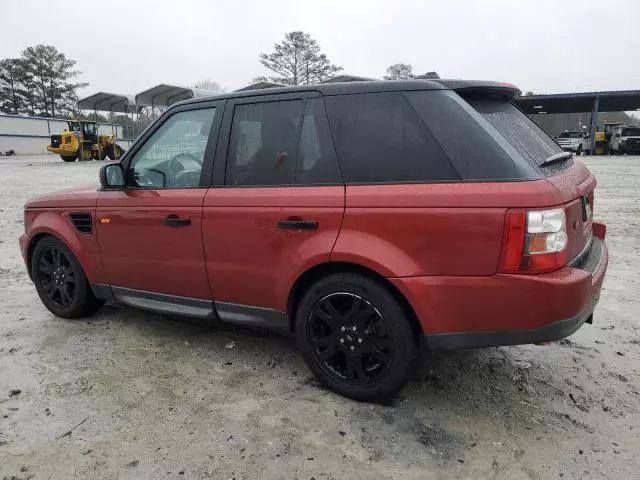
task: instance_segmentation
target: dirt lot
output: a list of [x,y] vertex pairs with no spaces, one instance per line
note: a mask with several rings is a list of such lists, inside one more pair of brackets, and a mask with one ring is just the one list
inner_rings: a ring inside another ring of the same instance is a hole
[[0,479],[159,479],[287,479],[558,478],[637,478],[640,468],[640,268],[636,251],[640,237],[640,157],[586,158],[599,181],[595,204],[596,217],[607,220],[611,262],[593,326],[587,325],[569,339],[554,344],[465,351],[426,358],[409,387],[388,404],[363,404],[344,399],[319,387],[297,354],[293,340],[264,333],[176,321],[109,305],[93,318],[75,322],[55,318],[42,306],[25,271],[16,241],[22,228],[22,206],[28,197],[97,179],[99,163],[66,164],[53,157],[0,158],[0,430]]

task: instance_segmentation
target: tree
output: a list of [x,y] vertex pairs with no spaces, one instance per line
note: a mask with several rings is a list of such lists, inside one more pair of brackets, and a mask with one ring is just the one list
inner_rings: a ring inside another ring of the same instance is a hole
[[78,98],[76,89],[86,87],[88,83],[72,82],[81,73],[73,69],[76,61],[68,58],[54,47],[45,45],[38,45],[34,47],[27,47],[22,53],[22,58],[26,73],[32,80],[32,84],[37,92],[35,106],[43,116],[54,117],[70,113],[75,111]]
[[206,90],[213,92],[219,92],[222,90],[221,89],[220,85],[216,82],[210,79],[202,79],[194,84],[194,88],[196,88]]
[[272,81],[289,85],[296,85],[316,83],[331,77],[343,69],[331,63],[325,54],[320,53],[320,46],[309,34],[301,31],[294,31],[286,34],[282,42],[274,45],[274,50],[271,54],[261,53],[259,57],[261,63],[268,69],[274,72],[279,76],[270,77]]
[[412,65],[404,63],[398,63],[389,66],[386,71],[387,73],[383,78],[386,80],[406,80],[414,78],[413,67]]
[[21,88],[21,78],[23,77],[22,66],[20,59],[10,58],[0,60],[0,111],[12,114],[18,114],[22,112],[25,101]]

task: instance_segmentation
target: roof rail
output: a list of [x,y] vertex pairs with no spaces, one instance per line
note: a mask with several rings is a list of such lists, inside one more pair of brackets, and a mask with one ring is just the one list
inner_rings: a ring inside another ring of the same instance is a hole
[[318,83],[335,83],[344,82],[365,81],[373,81],[377,79],[365,77],[350,75],[339,75],[334,77],[324,80]]
[[279,83],[266,81],[259,81],[250,84],[234,91],[238,92],[243,91],[256,90],[270,88],[282,87],[286,87],[287,85]]

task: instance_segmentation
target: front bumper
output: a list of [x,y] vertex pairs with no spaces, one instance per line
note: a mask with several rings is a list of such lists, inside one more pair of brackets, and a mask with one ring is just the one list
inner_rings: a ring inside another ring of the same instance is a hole
[[22,234],[19,238],[19,242],[21,253],[26,267],[30,275],[30,268],[28,264],[28,250],[29,236],[25,233],[26,234]]
[[572,334],[586,322],[590,322],[598,299],[608,263],[608,251],[604,242],[604,229],[594,227],[594,237],[592,248],[575,264],[550,273],[535,275],[521,275],[499,274],[488,277],[411,277],[390,279],[410,302],[421,324],[427,344],[432,349],[451,349],[535,343],[557,340]]

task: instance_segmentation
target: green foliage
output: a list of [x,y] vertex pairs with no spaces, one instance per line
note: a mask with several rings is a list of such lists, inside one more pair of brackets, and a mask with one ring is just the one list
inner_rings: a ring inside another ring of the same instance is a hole
[[259,57],[261,63],[268,69],[274,72],[278,75],[271,77],[272,81],[288,85],[296,85],[316,83],[334,76],[343,68],[331,63],[325,54],[320,53],[320,46],[309,34],[301,31],[295,31],[286,34],[282,42],[274,45],[274,50],[271,54],[261,53]]
[[76,104],[78,99],[76,90],[88,84],[74,81],[80,72],[74,70],[75,60],[67,58],[65,54],[60,52],[53,46],[41,45],[25,48],[19,59],[4,59],[0,61],[0,110],[6,113],[36,115],[48,117],[63,117],[77,115]]

